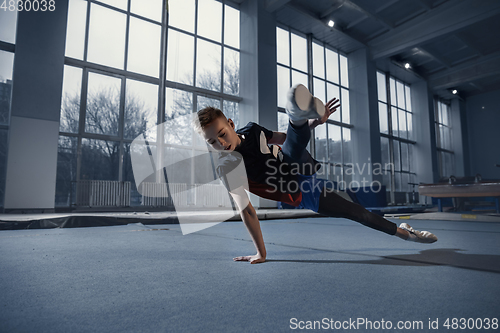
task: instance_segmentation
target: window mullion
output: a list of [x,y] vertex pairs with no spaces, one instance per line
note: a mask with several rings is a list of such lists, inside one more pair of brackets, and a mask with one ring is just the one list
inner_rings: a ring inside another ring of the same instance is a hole
[[124,65],[123,67],[125,71],[127,71],[128,59],[128,50],[130,35],[130,1],[132,0],[128,0],[126,16],[126,26],[125,37],[126,35],[125,42],[125,50],[124,61]]
[[89,36],[90,22],[90,18],[91,2],[89,1],[87,2],[86,21],[85,32],[84,51],[83,60],[86,64],[87,60],[88,46]]
[[[222,94],[224,91],[224,66],[225,62],[224,53],[225,50],[224,45],[224,40],[225,32],[224,34],[225,28],[225,6],[223,1],[222,6],[222,25],[221,29],[222,33],[221,40],[221,69],[220,74],[221,72],[220,79],[220,90]],[[222,101],[221,100],[221,110],[223,107]]]
[[[308,80],[309,90],[313,92],[313,96],[314,95],[313,74],[313,67],[312,58],[313,60],[312,51],[312,43],[313,41],[312,34],[308,34],[306,37],[307,45],[307,58]],[[309,148],[311,152],[314,152],[314,157],[315,155],[315,140],[309,140]],[[312,131],[311,129],[313,139],[315,134],[315,133],[314,129]],[[290,51],[291,53],[291,49],[290,47]]]
[[392,123],[392,106],[390,89],[390,76],[385,72],[386,86],[387,103],[388,119],[388,128],[390,137],[389,138],[389,155],[390,159],[389,160],[391,167],[391,182],[390,199],[393,204],[395,203],[395,177],[394,154],[393,132]]
[[168,0],[163,0],[163,4],[161,40],[160,53],[160,65],[159,82],[158,91],[159,95],[157,119],[157,124],[160,124],[166,121],[166,72],[168,41],[168,14],[167,6]]
[[118,153],[118,180],[122,182],[123,169],[122,171],[123,161],[123,133],[125,118],[125,99],[126,79],[124,76],[121,80],[121,91],[120,100],[119,117],[118,124],[119,122],[118,131],[119,142]]
[[[125,100],[126,78],[122,76],[121,81],[121,85],[120,102],[118,122],[118,138],[119,136],[118,145],[118,181],[122,181],[123,171],[123,133],[125,118],[124,114],[125,112]],[[124,68],[127,72],[128,56],[129,41],[130,29],[130,16],[131,0],[127,0],[127,11],[126,30],[125,37],[126,35],[125,43]]]
[[76,181],[80,180],[81,169],[82,155],[82,138],[84,134],[85,130],[85,123],[87,104],[88,83],[88,79],[89,71],[87,67],[82,70],[82,83],[80,103],[79,124],[78,136],[77,145],[77,164]]
[[193,77],[193,86],[196,87],[197,81],[196,83],[197,71],[197,60],[198,32],[198,0],[195,0],[195,22],[194,33],[195,31],[194,40],[194,57],[193,62],[194,60]]

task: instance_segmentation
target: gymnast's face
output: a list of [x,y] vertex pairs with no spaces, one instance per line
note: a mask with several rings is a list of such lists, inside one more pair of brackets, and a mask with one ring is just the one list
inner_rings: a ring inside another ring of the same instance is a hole
[[203,136],[207,143],[211,145],[214,149],[219,150],[233,151],[241,142],[241,140],[235,131],[235,127],[234,123],[231,119],[227,119],[223,117],[219,117],[204,127],[203,132]]

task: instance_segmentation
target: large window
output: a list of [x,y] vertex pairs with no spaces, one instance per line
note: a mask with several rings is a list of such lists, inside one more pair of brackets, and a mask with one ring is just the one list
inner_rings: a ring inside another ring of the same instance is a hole
[[455,174],[454,154],[451,137],[452,133],[450,106],[442,101],[435,99],[435,122],[438,158],[440,170],[440,177],[448,177]]
[[309,71],[308,66],[307,41],[306,37],[295,33],[291,33],[287,30],[277,27],[277,60],[278,64],[277,69],[278,93],[278,107],[285,109],[287,92],[291,85],[300,83],[309,88],[309,81],[308,77]]
[[[340,99],[342,108],[332,115],[325,126],[318,126],[314,131],[314,155],[316,159],[322,162],[322,169],[318,172],[324,178],[338,182],[342,188],[348,186],[352,178],[352,149],[351,132],[349,100],[348,63],[347,57],[335,51],[327,45],[282,28],[277,27],[277,65],[278,87],[278,131],[286,131],[288,123],[288,118],[285,112],[287,90],[293,85],[300,83],[307,87],[314,95],[325,103],[335,97]],[[308,59],[313,59],[309,63]]]
[[17,11],[0,10],[0,207],[4,206],[6,175],[8,148],[8,134],[10,122],[11,106],[11,101],[13,78],[13,69],[15,45],[17,20]]
[[[188,157],[202,143],[193,132],[191,124],[181,119],[183,115],[188,115],[207,105],[218,107],[238,124],[239,82],[239,10],[226,3],[214,0],[169,0],[167,13],[167,0],[150,0],[146,2],[138,0],[87,0],[70,0],[69,5],[58,160],[56,206],[69,206],[74,199],[75,182],[82,180],[111,180],[130,181],[132,185],[132,204],[139,204],[139,195],[136,188],[130,161],[130,145],[134,138],[161,123],[165,124],[164,140],[169,146],[168,150]],[[194,174],[186,170],[181,170],[187,175]],[[153,145],[158,138],[150,138]]]
[[391,193],[391,201],[395,203],[395,192],[408,192],[412,191],[412,186],[417,183],[416,172],[413,162],[413,152],[415,143],[414,139],[413,122],[413,115],[411,105],[411,93],[410,86],[382,72],[377,72],[379,119],[381,137],[382,163],[384,167],[384,177],[383,182],[386,187]]

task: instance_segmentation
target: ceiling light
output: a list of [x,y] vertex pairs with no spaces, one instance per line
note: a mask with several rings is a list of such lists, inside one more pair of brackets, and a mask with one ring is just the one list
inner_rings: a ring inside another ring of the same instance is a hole
[[329,20],[328,25],[329,27],[333,27],[335,23],[334,22],[333,20]]
[[407,69],[409,69],[411,67],[409,63],[405,63],[404,67]]
[[458,91],[455,89],[453,90],[452,91],[453,94],[457,94]]

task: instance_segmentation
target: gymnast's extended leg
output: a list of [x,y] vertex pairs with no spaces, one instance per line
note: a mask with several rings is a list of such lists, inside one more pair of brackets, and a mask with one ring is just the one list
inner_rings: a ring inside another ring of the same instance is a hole
[[320,194],[318,212],[321,214],[332,217],[351,219],[373,229],[384,232],[390,235],[394,235],[406,240],[424,243],[432,243],[437,241],[437,237],[432,233],[425,231],[421,232],[413,229],[407,223],[402,223],[400,227],[382,217],[367,210],[362,206],[344,199],[333,191],[329,190],[325,187],[321,196]]

